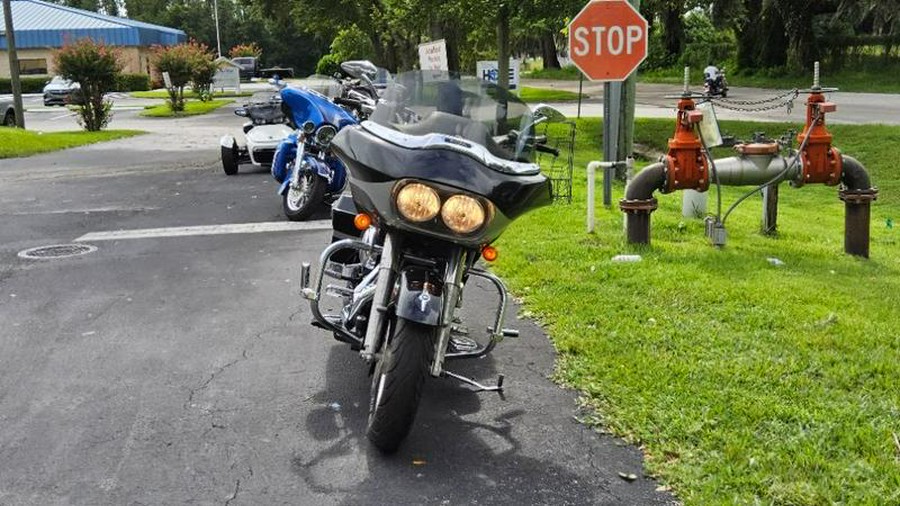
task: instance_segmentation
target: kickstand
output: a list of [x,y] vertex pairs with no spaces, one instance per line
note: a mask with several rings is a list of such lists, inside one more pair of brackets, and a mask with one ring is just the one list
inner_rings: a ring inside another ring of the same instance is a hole
[[504,376],[499,374],[496,386],[486,386],[472,379],[457,374],[450,371],[445,370],[441,372],[443,376],[449,377],[474,387],[476,392],[486,391],[489,392],[498,392],[502,397]]

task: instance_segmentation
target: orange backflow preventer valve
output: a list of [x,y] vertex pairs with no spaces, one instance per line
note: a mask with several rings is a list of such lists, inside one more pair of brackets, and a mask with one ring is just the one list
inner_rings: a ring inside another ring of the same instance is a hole
[[801,184],[814,183],[822,183],[833,186],[840,182],[842,175],[842,158],[839,150],[831,146],[832,138],[825,125],[825,114],[836,111],[836,104],[826,101],[823,92],[813,89],[808,97],[806,123],[804,129],[798,136],[798,142],[802,144],[807,136],[809,137],[806,145],[801,154],[802,172]]
[[702,153],[702,145],[699,137],[695,130],[695,125],[703,119],[703,112],[695,110],[695,102],[690,98],[686,96],[681,98],[678,104],[677,122],[674,137],[668,140],[669,149],[665,158],[666,166],[666,182],[664,194],[683,189],[693,189],[699,191],[706,191],[709,186],[709,173],[708,162]]

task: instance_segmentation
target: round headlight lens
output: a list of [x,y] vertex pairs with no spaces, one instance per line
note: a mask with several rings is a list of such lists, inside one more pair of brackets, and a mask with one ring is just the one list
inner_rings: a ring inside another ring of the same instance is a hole
[[336,135],[337,131],[333,126],[329,125],[324,125],[317,130],[315,137],[316,142],[320,145],[325,146],[329,144]]
[[314,133],[315,129],[315,123],[311,121],[307,121],[302,124],[302,129],[305,134],[310,135]]
[[465,234],[470,233],[476,230],[484,224],[486,214],[484,208],[480,202],[473,198],[463,195],[456,195],[449,198],[444,204],[441,211],[441,215],[445,225],[453,231],[460,234]]
[[413,183],[405,186],[398,192],[396,199],[397,208],[403,217],[408,220],[414,222],[423,222],[433,219],[440,211],[440,198],[435,190],[423,184],[417,183]]

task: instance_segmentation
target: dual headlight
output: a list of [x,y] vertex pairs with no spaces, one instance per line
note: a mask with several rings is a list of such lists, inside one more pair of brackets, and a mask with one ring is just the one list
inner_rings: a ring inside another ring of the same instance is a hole
[[402,187],[396,196],[397,209],[404,218],[415,223],[422,223],[433,219],[440,213],[443,222],[449,229],[458,234],[468,234],[480,228],[485,222],[487,215],[484,205],[476,199],[462,194],[452,195],[442,203],[438,192],[432,187],[419,183],[410,183]]

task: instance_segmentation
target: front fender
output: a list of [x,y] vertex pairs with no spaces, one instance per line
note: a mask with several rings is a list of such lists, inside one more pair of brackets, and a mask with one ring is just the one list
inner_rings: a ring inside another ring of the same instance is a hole
[[271,168],[271,173],[277,182],[282,183],[289,179],[291,161],[292,162],[296,156],[297,148],[297,138],[296,133],[292,133],[281,142],[277,147]]
[[230,135],[225,135],[220,138],[220,146],[227,148],[233,148],[236,144],[235,138]]
[[420,268],[413,267],[405,270],[400,274],[398,294],[396,298],[396,315],[407,320],[427,325],[436,326],[440,325],[443,306],[443,298],[440,291],[435,289],[433,284],[428,282],[428,273]]

